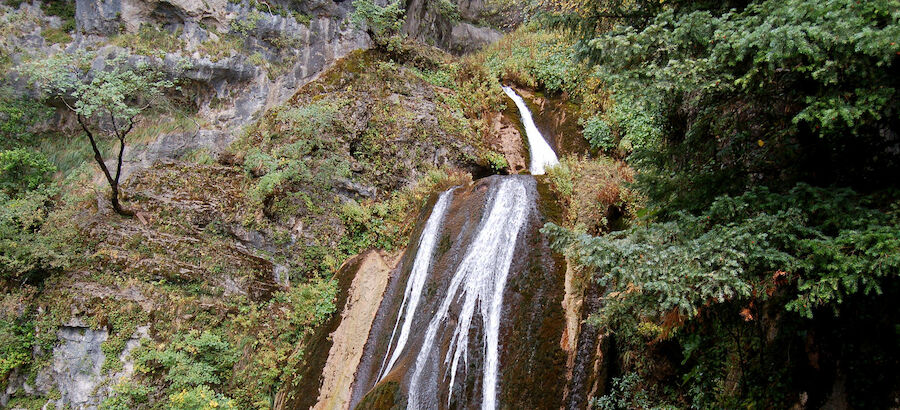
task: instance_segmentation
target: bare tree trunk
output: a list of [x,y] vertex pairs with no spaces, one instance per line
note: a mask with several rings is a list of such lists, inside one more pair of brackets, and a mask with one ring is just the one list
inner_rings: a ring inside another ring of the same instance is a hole
[[[86,134],[91,144],[95,160],[98,164],[103,172],[110,186],[111,190],[110,201],[115,212],[123,216],[133,216],[135,212],[123,208],[119,201],[119,178],[121,174],[121,169],[125,144],[124,137],[128,131],[122,133],[116,132],[117,137],[120,142],[120,146],[117,165],[117,172],[114,178],[111,174],[103,159],[92,133],[81,115],[77,115],[78,121],[83,130]],[[133,124],[130,120],[129,132]]]

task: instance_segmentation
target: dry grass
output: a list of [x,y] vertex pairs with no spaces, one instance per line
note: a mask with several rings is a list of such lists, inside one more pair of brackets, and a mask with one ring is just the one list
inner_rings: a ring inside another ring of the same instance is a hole
[[642,198],[628,186],[634,179],[634,170],[622,161],[604,157],[597,159],[578,157],[564,158],[559,165],[548,170],[551,187],[559,196],[564,211],[566,227],[596,235],[611,230],[615,222],[610,219],[621,217],[628,218],[634,214],[633,210],[640,206]]

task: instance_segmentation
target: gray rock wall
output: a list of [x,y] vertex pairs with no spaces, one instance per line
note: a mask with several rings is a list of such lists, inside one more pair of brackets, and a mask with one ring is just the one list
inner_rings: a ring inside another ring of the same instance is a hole
[[126,342],[125,348],[117,357],[124,364],[119,372],[103,372],[103,365],[106,360],[115,360],[106,357],[102,350],[102,344],[108,339],[109,334],[106,328],[92,329],[76,318],[57,330],[58,344],[54,347],[49,365],[39,371],[32,381],[24,375],[13,372],[5,389],[0,392],[0,406],[7,406],[10,397],[17,391],[21,390],[28,395],[51,396],[54,391],[59,393],[58,399],[50,398],[43,408],[96,409],[109,394],[113,386],[120,381],[130,379],[134,371],[134,361],[129,354],[140,345],[142,339],[148,338],[149,325],[140,326]]
[[459,16],[458,20],[442,14],[436,0],[406,0],[406,19],[403,25],[404,33],[422,42],[430,43],[456,54],[463,54],[476,51],[498,40],[502,35],[500,29],[510,29],[521,22],[521,16],[513,10],[501,9],[485,3],[485,0],[449,0],[456,5]]
[[[108,44],[106,40],[118,33],[137,33],[145,24],[179,33],[186,46],[185,50],[170,52],[161,57],[133,55],[131,62],[143,61],[162,66],[182,81],[183,87],[190,92],[200,117],[206,125],[195,132],[181,132],[159,136],[159,140],[142,147],[131,147],[126,150],[126,175],[162,159],[176,159],[191,151],[203,149],[213,153],[220,152],[233,141],[235,131],[254,121],[267,109],[284,103],[298,89],[315,78],[337,60],[356,50],[370,48],[371,42],[367,34],[349,22],[350,1],[339,2],[320,0],[292,3],[299,10],[276,9],[269,13],[244,2],[234,3],[228,0],[76,0],[77,39],[67,51],[72,52],[83,46],[100,46],[95,67],[103,67],[103,62],[129,50]],[[203,42],[221,40],[227,36],[240,38],[240,48],[224,58],[206,55],[202,46]],[[298,21],[296,16],[308,16],[309,22]]]

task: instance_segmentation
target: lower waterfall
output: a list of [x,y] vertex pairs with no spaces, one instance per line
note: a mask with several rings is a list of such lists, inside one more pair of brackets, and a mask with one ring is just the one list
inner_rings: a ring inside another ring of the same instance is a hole
[[532,175],[543,175],[548,167],[559,163],[557,155],[538,129],[533,119],[532,115],[523,98],[516,93],[510,86],[503,86],[502,89],[514,102],[519,110],[529,146],[529,151],[531,159],[530,164],[530,171]]
[[[452,195],[453,188],[442,193],[433,208],[432,212],[427,221],[421,237],[418,249],[400,308],[402,315],[398,315],[398,319],[392,332],[390,340],[393,341],[401,317],[405,317],[398,340],[390,359],[383,364],[379,380],[391,369],[405,346],[413,320],[429,270],[433,253],[437,244],[437,239],[443,218]],[[390,343],[387,351],[391,350]],[[388,356],[384,356],[387,361]]]
[[424,341],[417,356],[409,388],[409,409],[417,409],[421,401],[422,375],[428,361],[437,359],[434,349],[436,333],[446,323],[452,302],[456,301],[461,304],[449,348],[443,360],[445,364],[449,364],[449,388],[452,395],[460,359],[466,359],[470,327],[477,308],[484,327],[483,343],[485,362],[483,366],[482,409],[494,409],[496,405],[496,381],[498,362],[498,335],[503,293],[519,232],[523,224],[527,207],[524,201],[525,189],[521,182],[515,179],[506,179],[500,182],[486,217],[460,265],[453,276],[446,294],[428,325]]

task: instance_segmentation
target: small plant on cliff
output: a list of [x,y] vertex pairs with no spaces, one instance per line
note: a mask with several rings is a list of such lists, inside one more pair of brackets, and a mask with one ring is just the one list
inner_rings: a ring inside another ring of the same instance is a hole
[[352,16],[352,20],[359,26],[364,26],[367,32],[379,48],[385,49],[389,51],[393,51],[398,49],[402,40],[401,30],[404,14],[403,6],[402,2],[398,0],[394,1],[383,7],[378,5],[372,0],[353,0],[353,6],[355,10]]
[[[62,103],[76,115],[77,121],[89,140],[97,163],[103,172],[111,189],[110,200],[114,210],[122,216],[132,216],[133,212],[122,207],[119,201],[119,183],[126,140],[142,113],[159,102],[165,91],[175,86],[161,71],[144,62],[132,63],[122,56],[106,61],[103,68],[98,70],[91,69],[89,54],[75,55],[60,53],[55,56],[37,61],[26,69],[27,74],[49,101]],[[98,138],[114,137],[119,143],[115,174],[110,171],[98,146]]]

